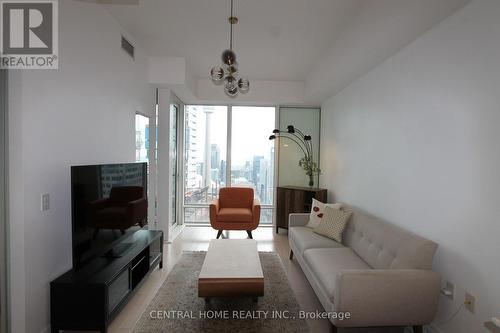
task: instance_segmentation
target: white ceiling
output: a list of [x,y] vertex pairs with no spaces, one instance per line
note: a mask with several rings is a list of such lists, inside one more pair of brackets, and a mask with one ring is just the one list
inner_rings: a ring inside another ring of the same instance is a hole
[[[283,94],[269,88],[287,90],[288,84],[302,85],[301,102],[295,99],[287,104],[319,105],[327,98],[335,94],[415,40],[438,23],[468,3],[471,0],[235,0],[235,15],[241,20],[236,26],[234,48],[238,57],[240,75],[252,80],[252,88],[247,97],[254,102],[264,102],[270,95]],[[104,4],[110,13],[150,56],[161,57],[185,57],[189,74],[197,86],[188,88],[197,99],[204,90],[206,96],[213,98],[216,89],[208,78],[211,66],[220,65],[220,53],[229,46],[229,0],[79,0]]]
[[[330,47],[349,21],[353,20],[366,0],[235,0],[235,14],[240,20],[236,26],[234,48],[237,54],[240,67],[240,74],[252,80],[304,81],[308,72],[318,60]],[[138,5],[106,5],[111,14],[138,42],[150,56],[172,56],[185,57],[194,77],[207,78],[211,67],[220,63],[220,53],[228,47],[229,39],[229,0],[141,0]]]

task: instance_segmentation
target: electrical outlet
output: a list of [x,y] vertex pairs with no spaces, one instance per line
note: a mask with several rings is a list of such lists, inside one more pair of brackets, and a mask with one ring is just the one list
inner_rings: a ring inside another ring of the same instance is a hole
[[446,281],[446,285],[445,289],[450,292],[450,295],[444,295],[452,300],[454,299],[455,289],[455,288],[454,284],[448,281]]
[[475,297],[470,294],[467,292],[466,291],[465,298],[465,302],[464,300],[465,308],[468,310],[472,313],[475,313]]
[[50,195],[47,193],[45,193],[41,195],[41,211],[46,211],[50,209]]

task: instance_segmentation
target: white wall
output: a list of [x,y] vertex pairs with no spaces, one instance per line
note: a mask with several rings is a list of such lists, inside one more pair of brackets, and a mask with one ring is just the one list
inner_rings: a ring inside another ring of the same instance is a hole
[[[71,268],[70,165],[135,161],[135,111],[148,114],[153,111],[154,91],[148,84],[148,65],[146,55],[137,46],[135,61],[120,49],[120,35],[125,33],[101,5],[79,1],[59,1],[59,43],[60,55],[59,70],[29,70],[12,72],[12,82],[15,89],[11,96],[10,144],[11,156],[11,189],[10,224],[16,227],[11,235],[14,250],[21,248],[19,253],[14,251],[12,278],[16,288],[13,292],[22,291],[22,284],[26,287],[25,294],[13,295],[17,303],[25,301],[26,313],[22,312],[23,304],[15,304],[12,312],[14,317],[13,332],[40,332],[49,326],[49,281]],[[51,193],[51,209],[45,212],[40,212],[40,197],[41,193]]]
[[463,309],[449,324],[441,325],[442,332],[458,333],[483,332],[482,323],[500,312],[500,266],[498,262],[500,226],[500,130],[500,0],[476,0],[429,31],[410,45],[323,104],[322,109],[322,181],[338,201],[349,202],[403,227],[440,243],[433,267],[458,287],[454,303],[442,297],[439,315],[436,322],[446,319],[461,305],[465,289],[476,296],[477,310],[475,316]]
[[12,333],[25,332],[26,322],[25,312],[26,300],[25,248],[24,219],[24,185],[23,159],[22,116],[21,112],[22,108],[22,80],[21,75],[13,75],[16,74],[10,71],[8,85],[8,169],[8,198],[7,217],[9,222],[8,229],[8,253],[10,265],[8,269],[9,282],[10,324]]
[[157,209],[158,219],[158,226],[164,233],[164,241],[171,241],[170,234],[170,225],[169,215],[171,199],[170,195],[171,191],[170,148],[170,134],[169,130],[170,126],[170,106],[172,102],[171,91],[172,90],[163,88],[158,90],[158,159],[157,164],[158,172],[157,195],[158,205]]

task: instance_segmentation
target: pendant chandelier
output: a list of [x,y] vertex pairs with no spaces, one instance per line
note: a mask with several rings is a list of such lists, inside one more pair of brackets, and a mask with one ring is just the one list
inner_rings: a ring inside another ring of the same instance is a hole
[[216,84],[224,84],[224,92],[230,97],[234,98],[240,93],[245,93],[249,91],[249,86],[250,84],[248,80],[244,78],[238,78],[238,64],[236,60],[236,55],[233,50],[233,25],[238,24],[238,18],[233,15],[233,0],[230,0],[230,16],[228,20],[230,24],[230,38],[229,49],[224,50],[221,57],[222,61],[222,66],[216,66],[212,68],[210,73],[212,81]]

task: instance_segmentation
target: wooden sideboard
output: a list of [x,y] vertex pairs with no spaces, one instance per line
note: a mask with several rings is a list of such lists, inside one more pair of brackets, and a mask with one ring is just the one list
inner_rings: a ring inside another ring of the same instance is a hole
[[313,198],[322,202],[327,202],[327,189],[290,186],[277,187],[276,227],[276,231],[278,234],[279,228],[283,228],[288,229],[288,216],[292,213],[306,213],[310,212]]

